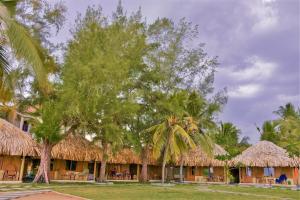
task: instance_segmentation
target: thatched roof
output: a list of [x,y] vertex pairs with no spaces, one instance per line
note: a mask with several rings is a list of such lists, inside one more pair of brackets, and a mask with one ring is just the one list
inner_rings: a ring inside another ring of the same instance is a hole
[[246,166],[265,167],[281,167],[294,166],[294,165],[286,150],[268,141],[261,141],[256,144],[250,147],[234,158],[230,161],[231,165],[242,165]]
[[214,147],[213,152],[214,156],[223,156],[228,155],[228,153],[224,148],[217,144],[214,144]]
[[296,156],[292,158],[292,162],[293,166],[297,166],[295,167],[299,166],[300,168],[300,157],[296,157]]
[[[210,157],[201,150],[201,148],[196,148],[195,150],[190,152],[186,157],[185,155],[184,165],[187,166],[223,166],[225,162],[214,159]],[[132,149],[128,148],[125,148],[114,154],[110,153],[108,161],[108,163],[119,164],[142,164],[141,156]],[[214,150],[214,156],[225,155],[228,153],[220,146],[218,145],[215,145]],[[148,164],[151,165],[156,165],[161,164],[153,157],[151,149],[149,152],[148,159]],[[179,166],[179,161],[177,163]]]
[[119,164],[140,164],[142,163],[140,158],[139,154],[135,153],[134,150],[133,150],[129,148],[125,148],[114,154],[110,153],[108,160],[108,163]]
[[[196,147],[195,149],[190,151],[183,159],[184,166],[224,166],[224,161],[221,161],[214,158],[205,153],[201,148],[202,147]],[[225,155],[228,153],[220,146],[218,145],[215,145],[214,150],[214,156]],[[178,161],[178,165],[180,162],[181,161]]]
[[20,156],[24,155],[29,156],[37,156],[39,153],[38,147],[34,140],[32,139],[30,134],[24,132],[20,129],[12,124],[6,121],[7,120],[0,119],[0,155],[15,155]]
[[69,135],[53,147],[51,154],[52,154],[52,158],[57,159],[73,160],[80,161],[89,161],[93,160],[100,161],[102,160],[102,154],[99,148],[86,139],[82,136],[78,135],[70,134]]

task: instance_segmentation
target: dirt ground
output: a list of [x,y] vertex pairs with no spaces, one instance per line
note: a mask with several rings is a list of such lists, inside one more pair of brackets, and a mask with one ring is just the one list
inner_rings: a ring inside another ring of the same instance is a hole
[[47,192],[40,194],[36,194],[24,197],[18,198],[18,200],[86,200],[83,198],[70,195],[67,195],[55,192]]

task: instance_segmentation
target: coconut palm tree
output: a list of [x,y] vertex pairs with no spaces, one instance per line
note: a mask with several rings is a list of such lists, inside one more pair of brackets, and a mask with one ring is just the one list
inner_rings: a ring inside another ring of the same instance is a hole
[[240,131],[236,126],[231,123],[221,123],[220,127],[218,128],[216,133],[214,135],[216,143],[220,145],[232,156],[234,156],[240,153],[239,143],[239,139]]
[[295,109],[294,105],[290,103],[289,103],[284,106],[280,106],[278,111],[274,112],[281,116],[281,118],[277,120],[274,121],[279,125],[280,137],[278,140],[278,145],[282,146],[288,150],[290,154],[294,154],[295,155],[300,156],[300,111]]
[[[183,127],[185,131],[189,134],[196,146],[200,146],[202,150],[210,156],[213,156],[213,142],[209,135],[205,134],[201,134],[199,131],[199,122],[194,119],[193,117],[189,116],[190,117],[185,117],[183,121]],[[192,149],[190,148],[184,148],[186,149],[182,149],[180,157],[180,182],[183,182],[183,162],[185,154],[190,150]]]
[[15,57],[19,60],[25,61],[27,67],[33,70],[35,76],[39,82],[40,86],[45,85],[46,75],[44,69],[44,65],[46,57],[38,39],[32,37],[30,33],[27,28],[18,22],[15,18],[14,14],[17,0],[5,0],[0,2],[0,31],[1,35],[0,42],[0,71],[8,72],[8,62],[5,49],[7,46],[11,49]]
[[189,148],[195,148],[196,145],[191,137],[184,129],[181,125],[180,121],[177,117],[173,116],[169,116],[167,119],[160,124],[154,126],[148,129],[148,132],[154,132],[153,137],[153,154],[154,158],[158,158],[158,157],[162,156],[162,178],[161,182],[164,183],[165,179],[165,166],[168,161],[177,159],[180,155],[182,151],[184,151]]
[[273,112],[278,115],[282,118],[293,117],[299,117],[300,115],[299,111],[296,111],[295,107],[292,103],[288,103],[284,106],[280,106],[278,110]]
[[279,133],[277,129],[278,125],[279,124],[274,121],[265,121],[263,124],[262,128],[261,130],[258,126],[257,129],[261,134],[260,139],[261,140],[265,140],[273,142],[275,145],[279,141],[279,137],[280,137]]

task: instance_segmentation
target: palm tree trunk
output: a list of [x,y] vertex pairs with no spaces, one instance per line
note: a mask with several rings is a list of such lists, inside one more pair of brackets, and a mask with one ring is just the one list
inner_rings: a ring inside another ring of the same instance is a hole
[[38,169],[38,171],[33,182],[36,183],[40,182],[44,182],[48,184],[50,183],[50,167],[51,155],[51,151],[53,146],[48,140],[44,140],[41,152],[41,156],[40,165]]
[[148,163],[148,150],[149,152],[148,146],[145,146],[142,151],[142,169],[141,173],[140,182],[144,183],[148,181],[147,173],[148,169],[147,171]]
[[161,183],[164,184],[165,180],[165,168],[167,156],[168,151],[168,147],[169,149],[168,145],[167,145],[164,151],[163,159],[162,168],[162,178]]
[[183,180],[183,158],[181,155],[180,169],[180,181],[182,184]]
[[106,167],[108,155],[108,144],[104,144],[103,147],[103,156],[100,169],[100,173],[99,182],[105,182],[106,180],[105,171],[106,173]]

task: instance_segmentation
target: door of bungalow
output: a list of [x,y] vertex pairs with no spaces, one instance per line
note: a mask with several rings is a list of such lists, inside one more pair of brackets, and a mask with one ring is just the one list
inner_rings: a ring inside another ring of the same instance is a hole
[[138,176],[137,175],[137,165],[135,164],[130,164],[129,169],[131,177],[131,181],[132,180],[134,179],[134,175]]
[[239,168],[230,168],[229,171],[230,169],[230,174],[234,177],[229,181],[232,183],[239,183],[240,181],[240,177],[239,179],[240,175]]

